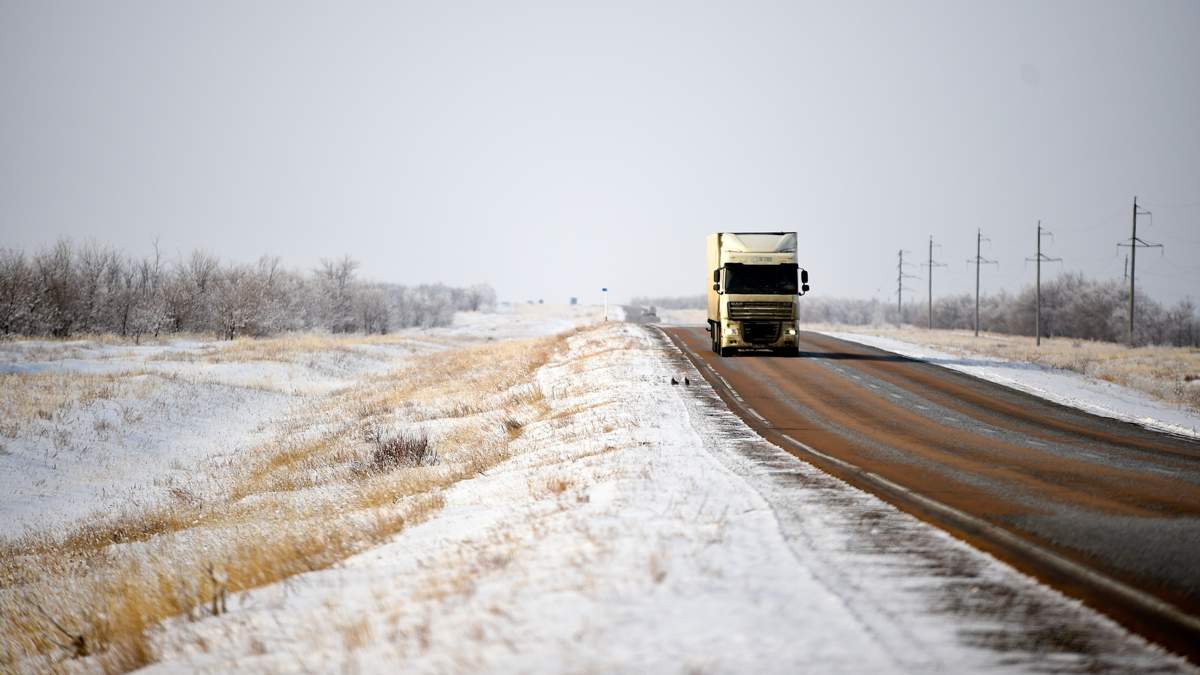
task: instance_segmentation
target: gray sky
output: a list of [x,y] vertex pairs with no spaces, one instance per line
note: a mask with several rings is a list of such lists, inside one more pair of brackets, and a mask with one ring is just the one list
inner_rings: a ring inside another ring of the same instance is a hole
[[361,260],[366,276],[397,282],[493,283],[504,299],[597,300],[605,284],[615,295],[702,293],[705,287],[703,236],[717,230],[796,230],[818,294],[879,298],[894,293],[897,248],[923,258],[930,233],[942,245],[934,295],[972,290],[975,227],[992,236],[983,253],[1002,264],[984,270],[986,290],[1030,283],[1037,218],[1057,235],[1045,250],[1092,276],[1121,277],[1123,258],[1114,244],[1128,235],[1134,194],[1155,214],[1139,226],[1139,234],[1168,248],[1139,255],[1139,283],[1163,301],[1200,293],[1200,2],[644,3],[599,8],[510,3],[62,2],[0,0],[0,246],[38,248],[60,236],[97,239],[143,255],[157,236],[169,254],[200,248],[240,261],[271,252],[298,269],[345,251]]

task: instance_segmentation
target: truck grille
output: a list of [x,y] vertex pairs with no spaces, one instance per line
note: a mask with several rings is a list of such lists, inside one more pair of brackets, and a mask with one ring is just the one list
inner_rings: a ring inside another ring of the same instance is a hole
[[737,320],[791,321],[792,317],[793,304],[789,302],[728,302],[729,319]]
[[753,344],[760,343],[771,343],[776,341],[780,335],[780,324],[777,322],[748,321],[742,323],[743,337],[745,341]]

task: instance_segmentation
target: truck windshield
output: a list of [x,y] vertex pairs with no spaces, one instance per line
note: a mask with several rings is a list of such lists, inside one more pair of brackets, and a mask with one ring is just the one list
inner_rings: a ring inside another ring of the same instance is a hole
[[737,263],[726,263],[725,292],[735,294],[788,294],[793,295],[798,292],[797,264],[765,264],[761,265]]

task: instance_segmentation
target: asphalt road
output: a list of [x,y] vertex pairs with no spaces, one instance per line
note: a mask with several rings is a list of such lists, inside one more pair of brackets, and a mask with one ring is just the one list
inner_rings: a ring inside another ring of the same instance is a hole
[[929,363],[813,333],[802,333],[800,358],[751,355],[720,358],[711,352],[704,328],[663,328],[737,414],[764,437],[830,472],[960,536],[1113,616],[1124,624],[1196,660],[1200,653],[1200,442],[1085,413]]

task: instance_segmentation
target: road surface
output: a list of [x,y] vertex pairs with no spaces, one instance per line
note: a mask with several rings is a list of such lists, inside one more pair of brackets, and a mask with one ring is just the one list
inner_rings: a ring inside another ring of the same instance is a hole
[[734,411],[765,438],[828,471],[962,537],[1105,612],[1139,632],[1195,660],[1200,654],[1200,442],[1089,414],[929,363],[813,333],[801,333],[800,358],[753,355],[720,358],[711,352],[704,328],[664,327],[664,331],[708,379]]

